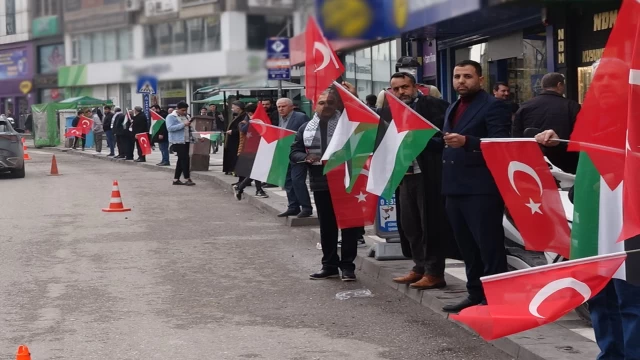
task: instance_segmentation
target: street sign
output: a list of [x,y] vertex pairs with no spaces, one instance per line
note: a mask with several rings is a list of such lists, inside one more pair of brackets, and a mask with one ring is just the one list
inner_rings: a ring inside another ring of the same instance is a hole
[[344,38],[365,39],[373,39],[395,37],[405,32],[429,25],[481,9],[481,0],[343,0],[316,0],[316,11],[318,23],[327,39],[340,39]]
[[156,77],[150,76],[139,76],[137,83],[137,93],[142,94],[153,94],[157,93],[158,81]]
[[266,40],[267,60],[266,65],[267,67],[269,80],[290,80],[291,78],[290,68],[291,68],[290,56],[289,39],[287,38],[271,38]]
[[148,93],[144,93],[143,96],[143,110],[147,119],[147,121],[150,125],[150,94]]

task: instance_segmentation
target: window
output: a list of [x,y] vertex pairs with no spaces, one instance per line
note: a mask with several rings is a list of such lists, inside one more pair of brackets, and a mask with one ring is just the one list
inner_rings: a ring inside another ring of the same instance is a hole
[[249,49],[258,50],[265,50],[266,40],[271,37],[293,35],[293,22],[291,16],[259,15],[247,15],[247,43]]
[[38,47],[38,65],[39,67],[38,72],[41,74],[54,74],[58,72],[59,67],[64,66],[65,60],[65,53],[64,44],[60,44],[48,45]]
[[6,0],[5,4],[6,16],[6,34],[9,35],[16,34],[16,30],[15,7],[15,0]]
[[[191,80],[192,84],[192,90],[194,91],[204,87],[215,85],[219,84],[219,79],[217,78],[206,78],[204,79],[199,79]],[[192,101],[203,100],[211,95],[203,94],[194,94],[192,100]]]
[[182,20],[171,23],[167,23],[147,25],[144,29],[145,51],[145,56],[148,57],[215,51],[220,50],[221,46],[220,29],[220,21],[219,16],[210,16],[210,17]]
[[123,30],[99,32],[86,34],[82,34],[72,37],[72,64],[87,64],[87,63],[132,59],[132,32],[128,29]]
[[35,17],[39,17],[48,16],[58,15],[59,0],[39,0],[34,2],[35,4]]

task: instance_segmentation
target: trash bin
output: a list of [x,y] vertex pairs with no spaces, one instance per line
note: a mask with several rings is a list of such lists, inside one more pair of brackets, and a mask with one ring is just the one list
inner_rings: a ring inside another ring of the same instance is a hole
[[[191,164],[191,171],[209,171],[211,142],[207,139],[196,139],[196,140],[192,147]],[[215,117],[203,116],[200,115],[192,117],[193,128],[197,132],[202,132],[213,131],[215,128]]]

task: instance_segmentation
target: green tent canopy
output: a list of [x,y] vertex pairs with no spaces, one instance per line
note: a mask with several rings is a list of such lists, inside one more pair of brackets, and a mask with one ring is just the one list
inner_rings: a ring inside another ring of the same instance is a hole
[[113,105],[112,100],[103,100],[87,96],[82,96],[80,97],[75,97],[63,100],[58,103],[63,104],[74,104],[78,107],[100,107],[106,105]]
[[[222,94],[217,94],[217,95],[209,97],[205,99],[201,100],[192,101],[192,103],[201,104],[208,104],[206,105],[213,104],[219,106],[224,104],[224,95]],[[259,100],[253,97],[241,97],[239,100],[245,103],[249,103],[253,102],[254,103],[258,101]],[[227,97],[231,97],[236,98],[238,97],[234,95],[231,95]]]

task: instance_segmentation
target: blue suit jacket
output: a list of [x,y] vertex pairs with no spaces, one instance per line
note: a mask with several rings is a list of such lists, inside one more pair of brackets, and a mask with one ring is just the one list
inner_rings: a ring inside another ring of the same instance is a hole
[[445,115],[445,121],[443,132],[457,133],[466,137],[465,147],[459,148],[452,148],[445,145],[442,139],[432,139],[436,141],[440,141],[443,147],[443,176],[442,189],[443,195],[499,195],[499,191],[482,155],[480,144],[480,138],[510,138],[511,118],[511,111],[507,103],[499,100],[481,90],[476,96],[457,123],[455,127],[452,127],[452,116],[460,100],[449,106]]
[[302,125],[310,120],[308,116],[304,113],[295,111],[293,111],[289,120],[287,124],[286,129],[295,131],[296,132],[299,130]]

